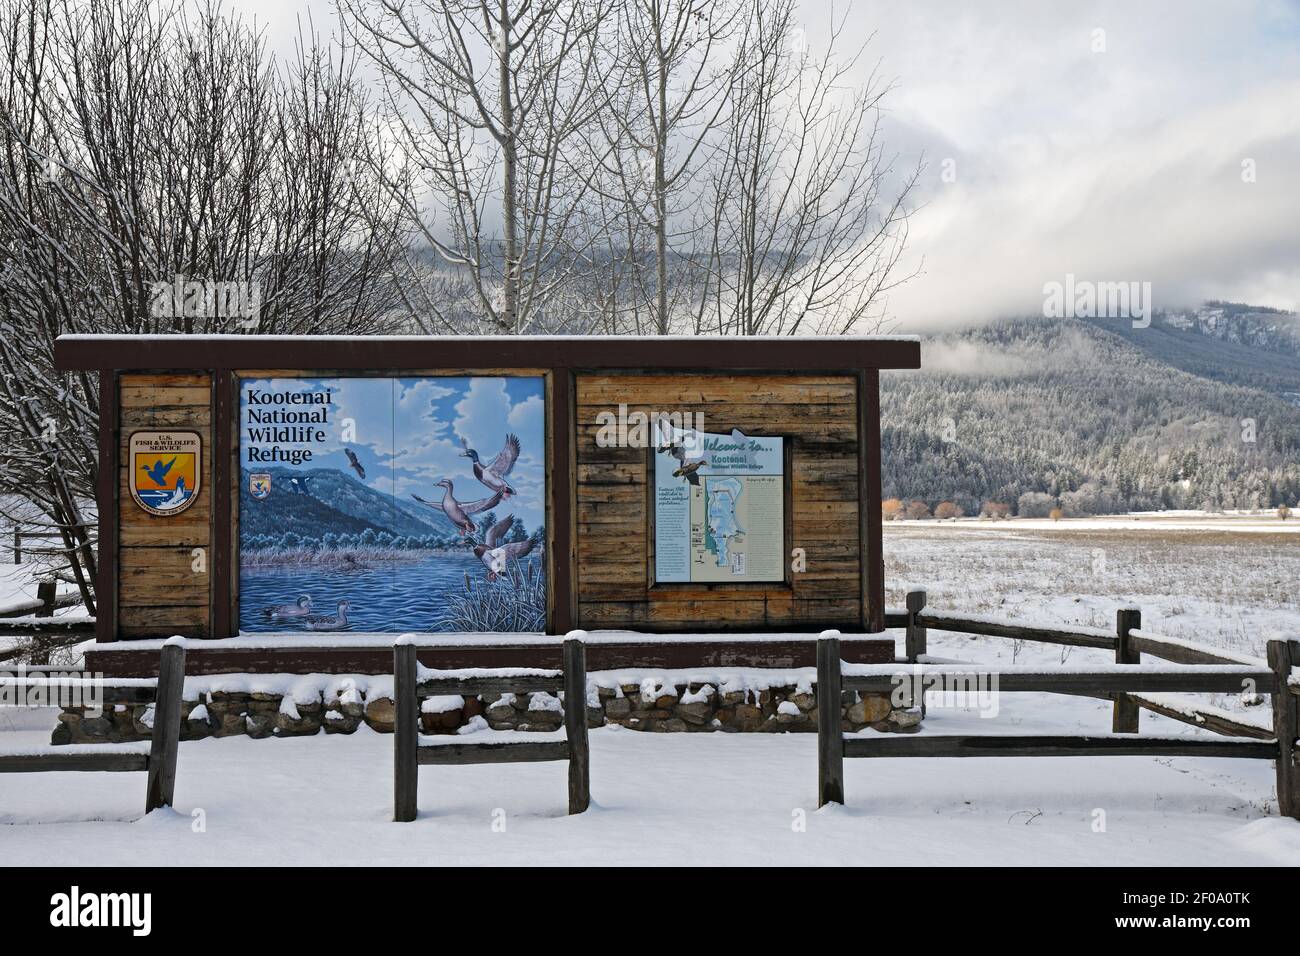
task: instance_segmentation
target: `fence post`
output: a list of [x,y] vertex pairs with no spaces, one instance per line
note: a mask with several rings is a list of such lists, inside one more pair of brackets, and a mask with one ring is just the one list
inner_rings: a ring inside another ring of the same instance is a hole
[[587,682],[585,656],[584,632],[572,631],[563,644],[563,674],[565,698],[564,716],[569,748],[568,792],[569,814],[581,813],[588,809],[590,800],[589,753],[587,718]]
[[1269,640],[1267,647],[1268,662],[1276,677],[1277,686],[1272,695],[1274,728],[1279,750],[1276,766],[1276,786],[1280,815],[1300,819],[1300,769],[1296,762],[1296,739],[1300,729],[1300,699],[1290,689],[1288,684],[1292,668],[1300,662],[1300,641]]
[[829,802],[844,804],[843,765],[841,656],[839,631],[827,630],[822,633],[817,642],[818,780],[818,807],[823,806]]
[[21,532],[19,527],[16,524],[13,530],[13,546],[14,564],[18,565],[22,563],[22,555]]
[[[1131,641],[1131,631],[1141,628],[1141,611],[1136,608],[1120,608],[1117,612],[1117,629],[1116,664],[1138,664],[1142,661],[1140,652],[1133,647]],[[1128,693],[1116,693],[1114,697],[1112,731],[1116,733],[1139,733],[1140,708]]]
[[[918,662],[919,657],[927,653],[927,629],[918,623],[918,619],[927,602],[927,592],[921,589],[912,589],[907,592],[905,600],[907,613],[907,622],[905,634],[905,652],[908,662],[914,664]],[[911,690],[909,690],[909,706],[920,706],[923,719],[925,715],[924,691],[922,688],[920,701],[911,698]]]
[[926,605],[927,595],[925,590],[916,589],[907,591],[906,598],[907,620],[905,642],[907,660],[911,663],[916,663],[919,656],[927,654],[927,633],[926,628],[917,623],[917,619]]
[[408,639],[400,637],[394,647],[394,818],[394,822],[409,822],[415,820],[417,813],[418,783],[418,717],[416,645]]
[[38,583],[37,598],[41,603],[41,607],[34,614],[39,617],[48,617],[53,616],[56,604],[57,588],[57,581],[52,580],[43,580]]
[[185,648],[178,638],[172,638],[163,644],[156,688],[152,734],[147,776],[146,813],[158,808],[172,806],[177,770],[178,749],[181,721],[181,706],[185,673]]

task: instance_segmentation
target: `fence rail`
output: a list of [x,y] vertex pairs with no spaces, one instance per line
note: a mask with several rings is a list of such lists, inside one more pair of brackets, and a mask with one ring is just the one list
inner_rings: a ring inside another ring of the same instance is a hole
[[50,617],[57,608],[76,606],[83,603],[81,595],[77,592],[69,592],[61,595],[56,592],[56,583],[52,581],[42,581],[38,586],[38,596],[33,599],[27,599],[9,603],[0,608],[0,619],[31,616]]
[[57,547],[45,547],[27,550],[34,554],[64,554],[76,549],[79,545],[68,546],[65,542],[63,531],[51,528],[41,529],[38,525],[25,529],[20,525],[14,525],[12,529],[12,550],[13,564],[23,564],[24,548],[24,541],[58,541]]
[[[1124,692],[1234,693],[1249,685],[1260,693],[1273,693],[1277,686],[1277,677],[1272,671],[1241,666],[1214,668],[1189,668],[1177,671],[1144,665],[1120,665],[1092,670],[1069,670],[1055,671],[1003,669],[988,670],[977,665],[918,664],[915,676],[920,679],[959,679],[976,673],[995,680],[998,692],[1041,692],[1104,696]],[[848,665],[842,676],[842,689],[870,693],[889,693],[898,687],[900,671],[897,665]]]
[[[579,632],[574,632],[563,642],[562,671],[531,669],[510,669],[502,673],[440,672],[419,680],[415,642],[401,638],[394,646],[394,822],[411,822],[417,817],[418,791],[418,770],[421,765],[451,765],[568,760],[568,813],[582,813],[589,807],[590,793],[586,700],[587,678],[585,648]],[[420,700],[431,696],[534,692],[562,692],[564,696],[564,739],[548,740],[541,734],[523,734],[523,740],[512,732],[480,732],[486,739],[472,739],[479,734],[435,742],[421,743],[419,728]]]
[[152,738],[147,752],[135,746],[94,745],[94,752],[47,750],[0,753],[0,773],[54,772],[61,771],[147,772],[146,793],[146,813],[173,803],[177,764],[185,667],[185,652],[182,644],[169,642],[163,646],[158,679],[135,679],[100,685],[89,679],[59,679],[57,668],[43,668],[23,678],[0,677],[0,683],[25,694],[31,688],[45,686],[73,688],[94,685],[101,705],[153,703],[155,707]]
[[1223,740],[1113,735],[1081,736],[1038,735],[1028,736],[928,736],[881,736],[869,738],[851,737],[844,740],[844,756],[849,757],[916,757],[1085,756],[1108,755],[1233,757],[1273,759],[1277,754],[1276,741]]
[[[1176,664],[1243,666],[1270,669],[1269,663],[1261,658],[1229,652],[1143,630],[1140,609],[1128,607],[1117,609],[1115,634],[1095,628],[1062,628],[1021,625],[980,616],[947,613],[926,613],[927,592],[914,588],[907,593],[906,610],[886,615],[889,626],[906,628],[906,659],[915,662],[926,654],[928,627],[953,632],[1067,646],[1085,646],[1114,651],[1117,664],[1140,664],[1144,654]],[[1108,692],[1085,690],[1071,692],[1113,700],[1112,732],[1137,733],[1141,709],[1195,726],[1231,736],[1258,737],[1258,728],[1239,724],[1219,713],[1197,708],[1173,708],[1126,691]],[[1300,687],[1291,686],[1292,693],[1300,693]]]
[[1075,629],[1053,628],[1031,625],[1021,625],[971,616],[923,613],[918,616],[916,624],[923,628],[993,636],[1044,643],[1112,650],[1116,648],[1117,638],[1115,634],[1103,632],[1098,629]]
[[[1279,811],[1300,820],[1300,768],[1297,764],[1297,738],[1300,734],[1300,686],[1292,672],[1300,663],[1300,641],[1269,640],[1266,661],[1144,631],[1138,608],[1118,609],[1114,634],[1095,628],[1054,628],[944,612],[926,611],[926,592],[908,591],[905,610],[886,613],[886,626],[905,628],[906,669],[881,665],[845,665],[840,658],[838,632],[826,632],[818,642],[818,701],[829,697],[838,702],[843,691],[890,693],[906,690],[905,697],[923,706],[926,683],[977,676],[996,692],[1046,692],[1113,700],[1111,735],[1058,736],[845,736],[837,709],[818,706],[819,803],[844,802],[842,761],[846,757],[915,757],[1145,755],[1239,757],[1275,760]],[[928,629],[1114,651],[1115,665],[1048,669],[1023,667],[996,668],[927,662]],[[1220,712],[1143,697],[1143,693],[1167,693],[1267,693],[1272,701],[1272,727],[1264,729]],[[1230,739],[1138,736],[1140,711],[1145,709]],[[1143,654],[1169,663],[1142,664]]]

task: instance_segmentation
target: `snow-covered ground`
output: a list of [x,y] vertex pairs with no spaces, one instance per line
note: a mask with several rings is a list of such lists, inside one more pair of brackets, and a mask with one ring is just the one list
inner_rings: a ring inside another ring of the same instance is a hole
[[[721,864],[1020,865],[1286,865],[1300,860],[1300,824],[1265,814],[1272,770],[1264,761],[1096,758],[845,761],[847,806],[815,810],[816,739],[811,735],[643,734],[609,727],[591,732],[593,808],[582,816],[566,817],[566,771],[563,763],[421,768],[420,818],[412,824],[392,824],[392,739],[363,727],[355,735],[261,741],[235,737],[182,744],[175,809],[142,817],[144,774],[43,774],[0,777],[0,860],[9,865],[303,865],[392,864],[525,866],[533,864],[701,866]],[[1103,729],[1109,721],[1103,705],[1055,697],[1054,712],[1025,697],[1005,703],[997,723],[1009,733],[1075,725]],[[987,730],[988,721],[930,710],[930,731]]]
[[1064,533],[1073,533],[1085,530],[1171,531],[1178,530],[1216,531],[1226,533],[1260,533],[1293,534],[1300,533],[1300,518],[1280,519],[1275,512],[1252,512],[1238,511],[1217,513],[1172,510],[1160,512],[1141,512],[1055,520],[1048,518],[1022,518],[996,519],[973,517],[949,519],[898,520],[885,527],[958,527],[964,530],[985,530],[995,532],[1014,530],[1054,531]]
[[[845,761],[847,806],[816,810],[816,749],[813,735],[643,734],[612,727],[591,731],[593,809],[567,818],[563,763],[421,768],[420,818],[413,824],[391,824],[392,739],[362,727],[355,735],[260,741],[238,738],[185,742],[181,749],[176,809],[142,817],[144,774],[0,774],[0,861],[10,864],[85,864],[335,865],[349,862],[446,865],[609,864],[782,864],[1293,865],[1300,860],[1300,822],[1278,819],[1270,761],[1144,757]],[[1110,627],[1120,604],[1140,604],[1146,629],[1258,655],[1269,636],[1300,637],[1300,551],[1293,537],[1211,527],[1122,529],[1064,522],[1049,529],[1002,522],[991,528],[918,522],[886,526],[889,603],[900,604],[907,583],[927,588],[932,607],[1052,623]],[[1088,699],[1036,694],[1005,694],[994,719],[931,705],[922,733],[1077,733],[1109,731],[1109,704]],[[931,654],[994,664],[1101,663],[1106,653],[931,632]],[[11,714],[0,747],[33,745],[47,740],[52,714]],[[1194,728],[1143,712],[1144,733],[1195,736]],[[1214,701],[1260,723],[1268,709],[1223,696]]]
[[1300,637],[1300,538],[1294,537],[1300,522],[1245,516],[1204,516],[1178,515],[1171,517],[1148,515],[1053,521],[888,522],[885,526],[884,544],[887,603],[900,606],[908,586],[925,588],[931,608],[1064,626],[1077,625],[1114,629],[1116,608],[1127,605],[1142,608],[1144,629],[1262,657],[1267,639]]

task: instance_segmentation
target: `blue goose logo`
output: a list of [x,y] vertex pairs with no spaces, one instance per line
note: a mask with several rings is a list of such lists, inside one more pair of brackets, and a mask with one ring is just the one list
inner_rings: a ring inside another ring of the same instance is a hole
[[199,491],[201,468],[201,438],[196,432],[145,431],[132,433],[130,444],[130,489],[132,497],[142,509],[153,515],[170,516],[185,511],[195,502]]

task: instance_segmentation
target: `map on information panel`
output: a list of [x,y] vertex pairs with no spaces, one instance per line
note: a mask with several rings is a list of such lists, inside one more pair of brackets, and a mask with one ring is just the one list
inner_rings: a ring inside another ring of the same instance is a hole
[[784,580],[784,458],[782,437],[750,437],[735,429],[728,435],[671,428],[671,438],[661,438],[655,454],[655,578],[658,583],[773,582]]

